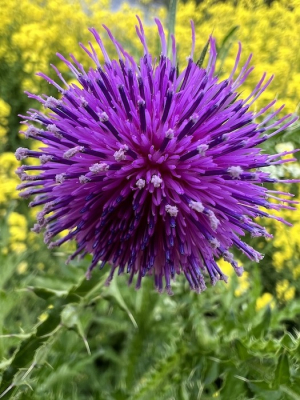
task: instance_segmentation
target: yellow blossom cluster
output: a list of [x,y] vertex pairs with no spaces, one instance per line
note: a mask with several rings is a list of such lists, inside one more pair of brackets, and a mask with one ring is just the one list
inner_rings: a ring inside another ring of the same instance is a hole
[[216,37],[219,49],[227,34],[236,28],[232,36],[225,44],[225,49],[219,53],[220,59],[218,72],[225,76],[228,72],[233,67],[237,50],[237,41],[242,42],[242,50],[241,62],[245,61],[249,54],[253,54],[252,62],[255,67],[243,87],[243,95],[249,93],[260,79],[263,73],[274,74],[275,78],[270,87],[256,104],[257,108],[277,97],[281,103],[286,104],[285,111],[294,112],[300,100],[300,50],[299,46],[300,38],[300,0],[287,0],[275,1],[269,6],[262,0],[247,0],[219,2],[212,0],[205,0],[197,7],[192,0],[185,4],[179,3],[176,28],[176,34],[180,41],[180,52],[183,57],[188,55],[190,50],[190,32],[187,21],[192,18],[196,25],[196,33],[198,40],[196,49],[199,54],[209,35]]
[[13,199],[18,199],[18,194],[16,190],[16,187],[19,182],[19,180],[15,173],[16,168],[19,166],[19,162],[16,159],[13,153],[9,152],[5,152],[0,155],[0,206],[4,207],[7,203]]
[[[178,45],[180,66],[184,65],[190,53],[191,41],[190,18],[195,21],[197,38],[196,55],[200,53],[210,34],[216,37],[219,49],[227,34],[236,27],[234,34],[226,43],[220,54],[219,74],[224,75],[233,67],[237,48],[236,42],[240,40],[243,46],[242,62],[246,59],[250,53],[254,54],[253,63],[256,67],[250,76],[244,88],[245,93],[249,92],[259,80],[263,72],[274,73],[276,78],[270,89],[264,94],[263,102],[270,101],[277,97],[286,104],[286,109],[291,112],[295,111],[300,98],[300,52],[299,48],[300,32],[300,0],[290,0],[274,1],[270,7],[262,0],[249,0],[218,2],[211,0],[205,0],[198,6],[191,0],[185,3],[179,2],[176,23],[176,34]],[[135,9],[125,3],[119,10],[112,12],[110,0],[86,1],[49,0],[45,2],[38,1],[0,0],[2,15],[0,26],[0,57],[9,65],[21,62],[24,72],[21,84],[24,90],[38,91],[40,79],[34,76],[35,72],[42,71],[47,74],[51,70],[50,63],[54,63],[61,68],[63,63],[54,56],[57,51],[67,56],[71,51],[80,60],[86,64],[86,57],[78,45],[78,41],[86,44],[92,37],[86,28],[93,26],[101,31],[104,22],[121,41],[129,52],[135,55],[142,54],[142,47],[135,33],[136,13],[141,14],[141,10]],[[145,29],[151,51],[159,54],[159,44],[153,21],[146,19]],[[166,19],[166,9],[156,8],[148,13]],[[108,48],[109,54],[116,55],[113,45],[107,40],[107,35],[103,34],[104,43]]]
[[266,292],[256,300],[256,310],[258,311],[268,306],[272,308],[274,308],[275,304],[275,302],[272,294],[268,292]]
[[10,106],[4,100],[0,98],[0,140],[1,144],[0,149],[6,143],[7,139],[6,135],[7,129],[7,125],[8,121],[7,119],[10,113]]
[[295,291],[296,291],[295,287],[290,285],[289,281],[287,279],[283,279],[285,280],[279,281],[276,285],[276,295],[278,299],[284,302],[286,302],[292,300],[295,296]]
[[13,252],[17,253],[21,253],[26,250],[26,246],[25,242],[27,238],[27,220],[25,216],[16,212],[11,212],[8,216],[9,238],[9,249]]
[[299,204],[295,205],[296,210],[285,210],[281,212],[281,216],[293,224],[291,227],[287,226],[275,221],[272,223],[275,225],[276,233],[273,243],[275,250],[273,254],[273,264],[276,270],[280,271],[285,268],[294,269],[294,278],[297,279],[300,275],[299,258],[293,257],[293,255],[299,255],[300,249],[300,209]]
[[[272,233],[274,233],[272,259],[272,264],[277,272],[284,275],[289,270],[292,278],[296,283],[300,276],[300,265],[299,261],[300,247],[300,208],[299,203],[295,205],[296,210],[281,210],[280,216],[294,225],[290,226],[287,226],[277,221],[272,220]],[[289,284],[287,279],[278,282],[276,289],[276,296],[282,301],[288,301],[295,297],[295,288],[293,284]],[[296,198],[296,202],[300,200],[300,198]],[[283,187],[279,187],[279,189],[284,189]]]

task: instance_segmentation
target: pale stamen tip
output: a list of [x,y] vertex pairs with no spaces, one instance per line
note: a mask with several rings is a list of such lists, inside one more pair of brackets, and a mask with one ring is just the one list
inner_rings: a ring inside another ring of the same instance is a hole
[[45,102],[44,103],[44,107],[47,108],[54,108],[61,105],[62,103],[61,101],[57,99],[52,96],[49,96]]
[[97,115],[99,116],[101,122],[105,122],[109,120],[109,118],[106,112],[103,112]]
[[143,179],[138,179],[136,183],[136,185],[140,190],[145,187],[146,181]]
[[173,217],[176,217],[178,213],[179,210],[178,210],[177,206],[172,206],[168,204],[168,205],[165,206],[165,209],[168,214]]
[[119,150],[114,153],[114,155],[113,155],[116,161],[122,161],[126,159],[126,155],[125,152],[126,150],[122,148],[119,149]]
[[204,207],[202,203],[199,201],[193,201],[193,200],[189,203],[189,207],[194,210],[201,213],[202,212],[204,211]]
[[153,183],[154,187],[157,188],[161,186],[161,183],[164,181],[157,175],[153,175],[151,179],[151,183]]
[[240,175],[243,173],[243,169],[239,166],[232,166],[228,168],[227,171],[233,179],[240,179]]
[[107,171],[109,168],[108,164],[104,163],[97,163],[93,164],[90,168],[89,166],[89,171],[95,174],[99,173],[100,172]]
[[172,129],[168,129],[165,134],[165,137],[168,139],[172,139],[174,136],[174,130]]
[[88,177],[84,175],[82,175],[79,177],[79,181],[82,185],[83,184],[90,182],[91,179]]
[[205,156],[207,149],[208,151],[209,146],[205,144],[202,144],[198,146],[197,149],[198,153],[202,156]]
[[63,157],[65,159],[69,159],[75,155],[80,152],[83,152],[84,151],[84,147],[82,146],[76,146],[76,147],[68,149],[68,150],[64,152]]
[[62,174],[57,174],[55,177],[55,179],[56,183],[61,184],[65,181],[66,177],[66,174],[64,173],[60,173]]

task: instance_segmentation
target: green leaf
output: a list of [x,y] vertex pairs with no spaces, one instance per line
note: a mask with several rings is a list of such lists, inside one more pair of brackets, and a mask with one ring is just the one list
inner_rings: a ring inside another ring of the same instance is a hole
[[61,313],[61,323],[68,328],[73,328],[78,322],[78,312],[77,308],[73,307],[75,306],[70,304],[66,306]]
[[237,26],[232,27],[225,36],[222,41],[222,43],[219,50],[221,51],[224,50],[224,49],[226,45],[229,40],[239,28],[238,24]]
[[236,351],[238,356],[241,361],[244,361],[252,357],[253,356],[248,353],[248,350],[244,345],[239,339],[235,339],[233,342],[233,345]]
[[289,399],[294,400],[300,400],[300,393],[296,393],[294,388],[288,387],[290,386],[281,385],[280,388],[280,390],[284,393],[289,395]]
[[209,45],[209,41],[207,41],[206,45],[204,47],[196,64],[197,64],[198,67],[201,68],[205,58]]
[[205,374],[204,383],[206,385],[208,385],[215,381],[219,375],[219,363],[212,360],[209,360],[210,362],[207,373]]
[[105,274],[100,276],[102,277],[99,277],[99,273],[94,272],[92,276],[88,281],[85,276],[82,277],[79,283],[75,285],[70,289],[69,294],[67,299],[69,303],[70,301],[71,303],[71,299],[73,296],[75,302],[78,302],[79,298],[88,297],[89,297],[96,292],[98,292],[104,285],[106,278]]
[[262,336],[266,333],[269,328],[271,320],[271,310],[270,306],[267,306],[265,313],[264,313],[262,321],[252,329],[251,333],[257,338]]
[[233,395],[238,393],[240,398],[247,398],[242,396],[247,394],[245,381],[244,381],[240,379],[236,376],[236,369],[228,369],[226,375],[224,376],[224,380],[220,393],[220,399],[234,399]]
[[141,380],[137,384],[135,388],[134,395],[130,398],[131,400],[154,399],[156,394],[158,393],[159,388],[167,382],[169,374],[175,369],[179,361],[179,354],[175,354],[171,356],[159,361],[158,364],[153,366],[149,373],[144,374]]
[[59,298],[64,296],[69,292],[62,290],[55,290],[42,287],[34,287],[30,286],[29,285],[28,290],[32,292],[39,297],[46,301],[53,297],[57,297]]
[[129,317],[135,328],[139,328],[136,321],[128,307],[123,298],[120,291],[117,283],[117,279],[113,279],[111,282],[109,287],[105,294],[103,294],[103,298],[109,297],[113,298],[122,310],[123,309],[127,313]]
[[3,370],[4,370],[8,367],[9,367],[12,361],[12,357],[11,359],[5,360],[4,359],[1,363],[0,361],[0,371]]
[[222,71],[223,65],[226,58],[232,45],[232,43],[229,43],[229,41],[233,36],[235,32],[239,29],[239,26],[234,26],[234,27],[230,29],[226,35],[224,37],[221,45],[218,49],[217,47],[218,56],[220,63],[219,69],[217,73],[218,75]]
[[254,398],[256,399],[263,400],[278,400],[282,399],[282,392],[279,390],[271,390],[269,386],[266,382],[262,381],[249,381],[247,382],[249,389],[255,394],[259,396]]
[[89,355],[91,354],[89,346],[80,320],[80,311],[79,307],[74,305],[75,304],[68,304],[63,310],[61,314],[61,321],[62,325],[70,329],[74,328],[78,334],[83,340]]
[[292,351],[295,350],[298,344],[297,341],[290,332],[286,332],[280,341],[280,344],[287,349]]
[[[68,303],[79,303],[84,296],[87,299],[93,292],[103,286],[104,279],[99,280],[99,275],[95,273],[90,281],[86,281],[84,275],[78,284],[71,288],[69,292],[56,291],[51,289],[43,288],[32,288],[32,291],[40,297],[46,300],[56,295],[56,300],[52,309],[48,313],[48,318],[36,327],[25,340],[23,340],[15,352],[8,367],[4,371],[0,387],[0,399],[10,399],[13,395],[16,384],[15,379],[19,376],[20,370],[28,368],[30,364],[33,365],[37,351],[50,340],[57,331],[62,327],[61,320],[61,312],[64,323],[67,327],[72,327],[75,323],[78,333],[82,337],[89,353],[89,348],[86,340],[83,334],[83,330],[78,320],[75,307]],[[118,298],[122,304],[122,299],[121,294]]]
[[176,14],[177,6],[177,0],[170,0],[170,4],[168,12],[168,40],[167,44],[168,50],[168,57],[172,56],[171,55],[172,49],[172,44],[171,35],[174,35],[175,29]]
[[14,389],[14,380],[20,370],[28,367],[33,361],[37,350],[48,341],[52,332],[57,329],[60,323],[60,318],[56,309],[52,309],[49,314],[49,317],[37,327],[36,331],[33,332],[30,337],[22,341],[20,345],[15,352],[11,360],[10,366],[5,370],[0,387],[0,399],[9,399],[13,394],[13,390],[8,390],[9,388]]
[[275,383],[276,387],[279,387],[279,385],[284,384],[289,384],[290,382],[290,375],[289,360],[287,355],[285,352],[280,355],[275,372]]

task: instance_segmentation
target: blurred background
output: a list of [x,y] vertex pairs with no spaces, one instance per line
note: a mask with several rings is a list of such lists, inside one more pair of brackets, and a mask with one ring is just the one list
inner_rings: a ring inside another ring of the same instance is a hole
[[[275,239],[248,238],[249,243],[266,255],[257,266],[237,254],[246,271],[241,279],[234,277],[225,261],[219,264],[229,276],[229,284],[221,282],[200,295],[190,292],[184,277],[179,277],[174,285],[174,296],[157,295],[150,277],[138,292],[127,286],[126,275],[114,280],[110,287],[105,287],[106,271],[95,271],[91,280],[86,283],[84,274],[90,259],[76,261],[67,266],[65,261],[75,246],[71,244],[64,245],[58,250],[48,250],[41,236],[31,232],[37,210],[28,208],[28,200],[19,200],[16,187],[20,182],[14,171],[20,165],[13,155],[17,147],[37,146],[19,135],[21,127],[18,115],[37,105],[23,91],[56,96],[56,91],[34,73],[41,71],[55,80],[56,75],[50,65],[55,63],[69,83],[73,78],[54,53],[73,54],[88,69],[91,65],[77,42],[87,43],[92,38],[87,27],[95,27],[101,32],[103,22],[111,29],[127,51],[137,58],[142,56],[142,48],[135,33],[136,13],[144,20],[149,49],[156,55],[160,54],[159,40],[153,18],[158,16],[166,25],[169,1],[67,0],[0,0],[0,277],[0,399],[97,399],[101,400],[146,399],[186,400],[191,399],[300,399],[300,258],[300,208],[293,212],[286,210],[280,214],[294,225],[290,228],[273,220],[264,222]],[[179,69],[184,67],[191,48],[190,18],[194,20],[196,27],[196,54],[200,54],[210,34],[217,38],[218,52],[217,75],[225,77],[234,65],[238,40],[243,44],[242,63],[252,52],[254,69],[244,86],[243,96],[250,92],[264,73],[275,74],[275,80],[255,106],[257,110],[277,97],[279,105],[285,104],[285,113],[299,113],[300,89],[300,0],[255,0],[233,1],[186,0],[178,3],[175,30],[179,56]],[[268,152],[289,150],[300,146],[300,129],[297,123],[265,146]],[[279,177],[300,178],[300,164],[296,162],[271,169],[272,174]],[[114,49],[103,32],[103,38],[109,53],[115,55]],[[289,184],[288,190],[299,199],[298,186]]]

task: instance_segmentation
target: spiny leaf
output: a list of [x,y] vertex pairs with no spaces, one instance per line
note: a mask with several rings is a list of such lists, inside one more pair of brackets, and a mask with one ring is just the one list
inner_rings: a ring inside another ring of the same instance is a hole
[[[14,380],[20,370],[28,367],[33,361],[36,353],[56,332],[61,325],[61,313],[66,306],[70,303],[77,303],[84,297],[88,297],[93,291],[98,289],[103,283],[103,279],[99,281],[97,274],[94,274],[93,278],[87,282],[84,276],[81,278],[80,282],[72,287],[69,292],[63,294],[59,291],[51,290],[49,289],[37,288],[36,294],[45,299],[55,296],[56,298],[53,308],[47,313],[49,314],[47,319],[36,327],[31,333],[29,337],[22,341],[12,357],[8,368],[5,370],[0,387],[0,399],[10,399],[13,394]],[[79,326],[79,334],[81,335],[82,331]]]
[[174,36],[175,26],[176,15],[177,5],[177,0],[170,0],[169,12],[168,21],[168,44],[167,42],[168,50],[168,57],[172,56],[171,55],[172,47],[171,35],[173,34]]
[[34,287],[30,286],[29,285],[28,290],[32,292],[39,297],[46,301],[53,297],[61,297],[65,296],[68,292],[64,290],[55,290],[47,288],[41,287]]
[[239,28],[238,24],[237,26],[232,27],[225,36],[222,41],[222,42],[221,46],[219,50],[221,51],[225,49],[224,48],[229,39],[230,39]]
[[144,374],[141,380],[136,386],[136,391],[130,400],[136,400],[153,399],[155,394],[158,390],[161,385],[165,384],[169,375],[177,366],[179,362],[179,354],[174,354],[171,356],[167,357],[154,366],[149,373]]
[[116,279],[113,279],[108,289],[104,295],[104,297],[107,297],[111,296],[117,303],[121,309],[123,309],[127,313],[135,328],[138,328],[138,326],[135,319],[132,314],[124,300],[119,289]]
[[251,333],[256,337],[260,337],[260,336],[264,335],[269,328],[271,320],[271,310],[270,306],[267,306],[265,313],[264,313],[262,321],[257,325],[253,328]]
[[13,394],[13,390],[7,391],[8,387],[9,388],[13,389],[14,381],[15,377],[19,370],[28,367],[33,361],[36,351],[44,344],[49,340],[51,332],[53,332],[58,326],[60,322],[60,318],[59,314],[56,309],[53,308],[50,312],[48,318],[44,322],[40,324],[34,332],[32,332],[31,336],[23,341],[22,341],[20,345],[15,352],[11,360],[10,366],[5,370],[0,387],[0,398],[4,400],[5,399],[10,399]]
[[298,342],[293,336],[290,332],[286,332],[280,341],[280,344],[284,347],[289,350],[295,350],[298,344]]
[[282,384],[284,384],[288,385],[290,382],[290,377],[289,360],[287,355],[285,352],[280,355],[275,372],[275,384],[277,387]]
[[204,47],[196,64],[197,64],[198,67],[201,68],[205,58],[209,45],[209,41],[207,41],[206,45]]
[[235,339],[233,343],[233,345],[236,351],[238,356],[241,361],[244,361],[252,357],[253,356],[249,355],[248,350],[244,345],[239,339]]

